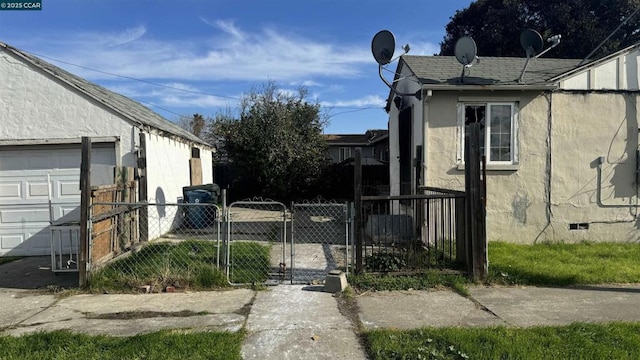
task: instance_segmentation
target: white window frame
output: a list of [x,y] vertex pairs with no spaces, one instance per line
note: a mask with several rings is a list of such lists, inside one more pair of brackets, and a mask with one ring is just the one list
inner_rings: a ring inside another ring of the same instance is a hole
[[352,154],[352,148],[350,147],[340,147],[338,156],[339,162],[341,162],[353,157]]
[[[464,170],[464,145],[465,123],[465,107],[471,105],[484,105],[486,110],[485,117],[485,131],[484,146],[487,157],[487,169],[492,170],[516,170],[519,166],[519,160],[518,151],[519,147],[518,134],[519,101],[483,101],[470,100],[466,101],[460,101],[457,103],[458,137],[458,145],[457,160],[458,168]],[[511,107],[511,149],[510,154],[512,158],[508,161],[495,161],[490,158],[490,151],[486,151],[490,149],[491,127],[490,121],[491,113],[491,106],[495,105],[507,105]]]

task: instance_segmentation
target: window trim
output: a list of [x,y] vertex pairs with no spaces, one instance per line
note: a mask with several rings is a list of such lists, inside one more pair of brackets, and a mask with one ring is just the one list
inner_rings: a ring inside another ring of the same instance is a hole
[[[467,98],[461,99],[457,102],[457,152],[457,168],[464,171],[464,158],[465,108],[469,105],[482,105],[486,106],[486,122],[490,125],[489,119],[491,106],[496,105],[509,105],[511,108],[511,161],[491,161],[488,155],[487,166],[487,170],[517,170],[519,167],[519,143],[518,132],[519,114],[520,110],[519,105],[519,101],[505,101],[505,99],[496,99],[492,101],[485,99],[474,99]],[[485,149],[490,149],[490,141],[491,127],[487,125],[485,133],[484,144]]]
[[[352,148],[350,147],[339,147],[338,152],[338,161],[340,162],[344,161],[353,157]],[[348,154],[345,153],[349,152],[348,153]]]

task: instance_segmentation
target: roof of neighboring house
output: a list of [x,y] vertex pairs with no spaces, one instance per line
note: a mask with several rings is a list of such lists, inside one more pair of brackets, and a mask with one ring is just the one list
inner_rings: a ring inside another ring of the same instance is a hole
[[212,146],[193,134],[187,131],[153,111],[138,102],[100,86],[68,72],[37,57],[15,48],[7,44],[0,42],[0,47],[17,57],[29,63],[38,69],[73,88],[115,112],[132,123],[138,125],[142,128],[149,127],[183,138],[190,141],[211,147]]
[[369,130],[364,134],[325,134],[324,137],[326,141],[329,146],[367,146],[375,143],[384,139],[388,138],[388,130],[384,129],[375,129],[373,130]]
[[462,83],[460,80],[463,67],[454,56],[420,56],[404,55],[400,58],[418,78],[422,84],[455,85],[519,85],[548,84],[551,79],[576,68],[581,60],[575,59],[531,58],[521,84],[518,80],[525,66],[527,58],[509,57],[482,57],[479,62],[474,62],[471,67],[467,68]]

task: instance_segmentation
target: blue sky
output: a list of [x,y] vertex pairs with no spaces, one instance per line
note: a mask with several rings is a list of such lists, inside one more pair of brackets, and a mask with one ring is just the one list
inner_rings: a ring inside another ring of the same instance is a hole
[[[431,55],[439,51],[439,43],[445,34],[445,26],[456,10],[468,7],[472,0],[386,0],[273,0],[251,1],[235,0],[42,0],[42,11],[0,11],[0,41],[34,54],[60,67],[141,102],[172,121],[198,112],[208,117],[237,107],[238,100],[244,93],[274,80],[282,91],[296,91],[300,85],[307,87],[310,100],[319,102],[330,121],[324,133],[362,133],[368,129],[387,128],[387,115],[382,108],[389,90],[378,76],[377,67],[370,50],[371,40],[378,30],[387,29],[394,33],[398,49],[408,42],[414,55]],[[395,71],[395,62],[388,67]],[[388,80],[394,75],[386,72]]]

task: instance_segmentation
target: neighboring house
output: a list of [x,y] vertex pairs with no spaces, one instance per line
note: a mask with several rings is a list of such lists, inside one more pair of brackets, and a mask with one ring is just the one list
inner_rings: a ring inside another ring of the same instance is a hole
[[402,56],[398,62],[394,85],[399,94],[422,93],[420,101],[416,96],[398,96],[392,91],[388,100],[391,195],[419,193],[420,185],[464,190],[464,123],[478,121],[484,124],[483,138],[487,164],[487,239],[527,243],[550,241],[638,241],[640,237],[638,211],[638,184],[640,161],[638,156],[640,75],[639,44],[579,66],[580,60],[536,58],[531,60],[522,80],[518,81],[525,65],[526,58],[482,57],[481,61],[464,70],[454,57],[438,56]]
[[332,163],[341,163],[354,157],[355,148],[360,147],[362,150],[362,161],[363,165],[381,165],[386,164],[389,160],[389,153],[388,130],[376,129],[374,130],[368,130],[363,134],[325,134],[324,137],[327,143],[329,156],[331,159]]
[[[109,184],[114,182],[113,173],[114,166],[136,167],[144,162],[140,155],[146,153],[147,200],[151,203],[176,203],[182,195],[182,187],[191,185],[191,175],[202,173],[202,183],[212,183],[212,147],[203,141],[137,102],[92,83],[8,45],[0,42],[0,172],[0,255],[50,255],[49,208],[48,203],[49,195],[53,204],[54,220],[75,213],[79,219],[79,182],[82,136],[92,137],[92,185]],[[152,208],[149,212],[149,218],[175,216]],[[169,218],[163,229],[154,229],[154,233],[166,231],[172,222]]]

